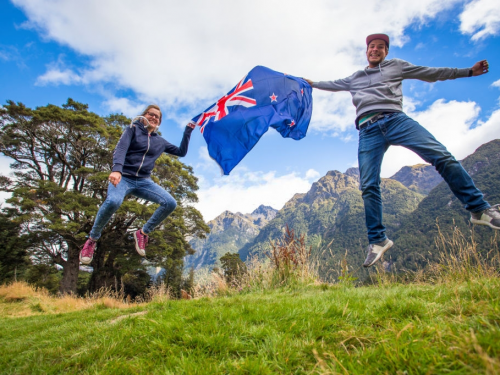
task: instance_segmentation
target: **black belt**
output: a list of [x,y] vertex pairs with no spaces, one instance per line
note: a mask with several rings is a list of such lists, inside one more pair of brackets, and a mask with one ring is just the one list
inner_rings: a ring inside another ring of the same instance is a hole
[[381,113],[371,118],[367,121],[363,123],[363,124],[359,126],[359,130],[360,130],[374,123],[392,113],[394,112],[387,112],[385,113]]

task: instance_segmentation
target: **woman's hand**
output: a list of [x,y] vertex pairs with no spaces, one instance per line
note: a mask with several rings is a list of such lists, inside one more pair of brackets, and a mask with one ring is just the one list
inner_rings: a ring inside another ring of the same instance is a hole
[[114,185],[116,187],[121,180],[122,175],[121,174],[120,172],[111,172],[108,179],[110,183]]

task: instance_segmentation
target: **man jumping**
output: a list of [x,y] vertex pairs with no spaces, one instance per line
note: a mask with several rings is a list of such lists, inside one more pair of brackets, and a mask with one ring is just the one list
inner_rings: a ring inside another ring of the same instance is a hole
[[488,62],[484,60],[478,62],[471,68],[434,68],[414,65],[399,59],[386,60],[389,50],[389,37],[384,34],[373,34],[366,37],[368,66],[346,78],[333,81],[315,82],[305,79],[312,87],[329,91],[350,91],[356,111],[356,127],[359,131],[358,158],[362,196],[364,201],[366,224],[369,243],[364,267],[371,267],[394,243],[387,238],[382,220],[382,205],[380,185],[380,174],[383,157],[390,145],[397,145],[410,149],[427,162],[433,165],[447,183],[454,194],[471,214],[471,223],[485,225],[498,230],[500,226],[500,216],[499,205],[492,206],[484,200],[483,195],[475,186],[471,178],[461,165],[434,136],[418,123],[406,115],[402,110],[403,97],[402,92],[402,80],[407,79],[416,79],[431,82],[482,75],[488,72]]

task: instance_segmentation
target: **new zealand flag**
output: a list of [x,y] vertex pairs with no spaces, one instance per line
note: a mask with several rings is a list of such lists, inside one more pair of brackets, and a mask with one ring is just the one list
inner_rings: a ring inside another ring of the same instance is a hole
[[250,71],[235,87],[213,105],[197,116],[193,118],[192,122],[201,127],[201,131],[207,143],[209,155],[219,164],[225,175],[229,175],[231,171],[256,144],[264,133],[271,127],[275,128],[283,137],[299,140],[305,136],[309,125],[312,112],[312,88],[307,82],[300,78],[277,72],[262,66],[257,66]]

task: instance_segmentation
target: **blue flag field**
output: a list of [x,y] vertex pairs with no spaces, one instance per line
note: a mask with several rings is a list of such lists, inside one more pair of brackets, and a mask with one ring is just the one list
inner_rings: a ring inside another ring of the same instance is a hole
[[312,88],[307,82],[300,78],[277,72],[262,66],[256,66],[231,90],[214,104],[192,119],[192,122],[201,127],[201,131],[207,144],[209,154],[220,166],[224,174],[228,175],[233,169],[256,144],[262,136],[271,127],[277,130],[283,137],[299,140],[305,137],[310,122],[312,111]]

